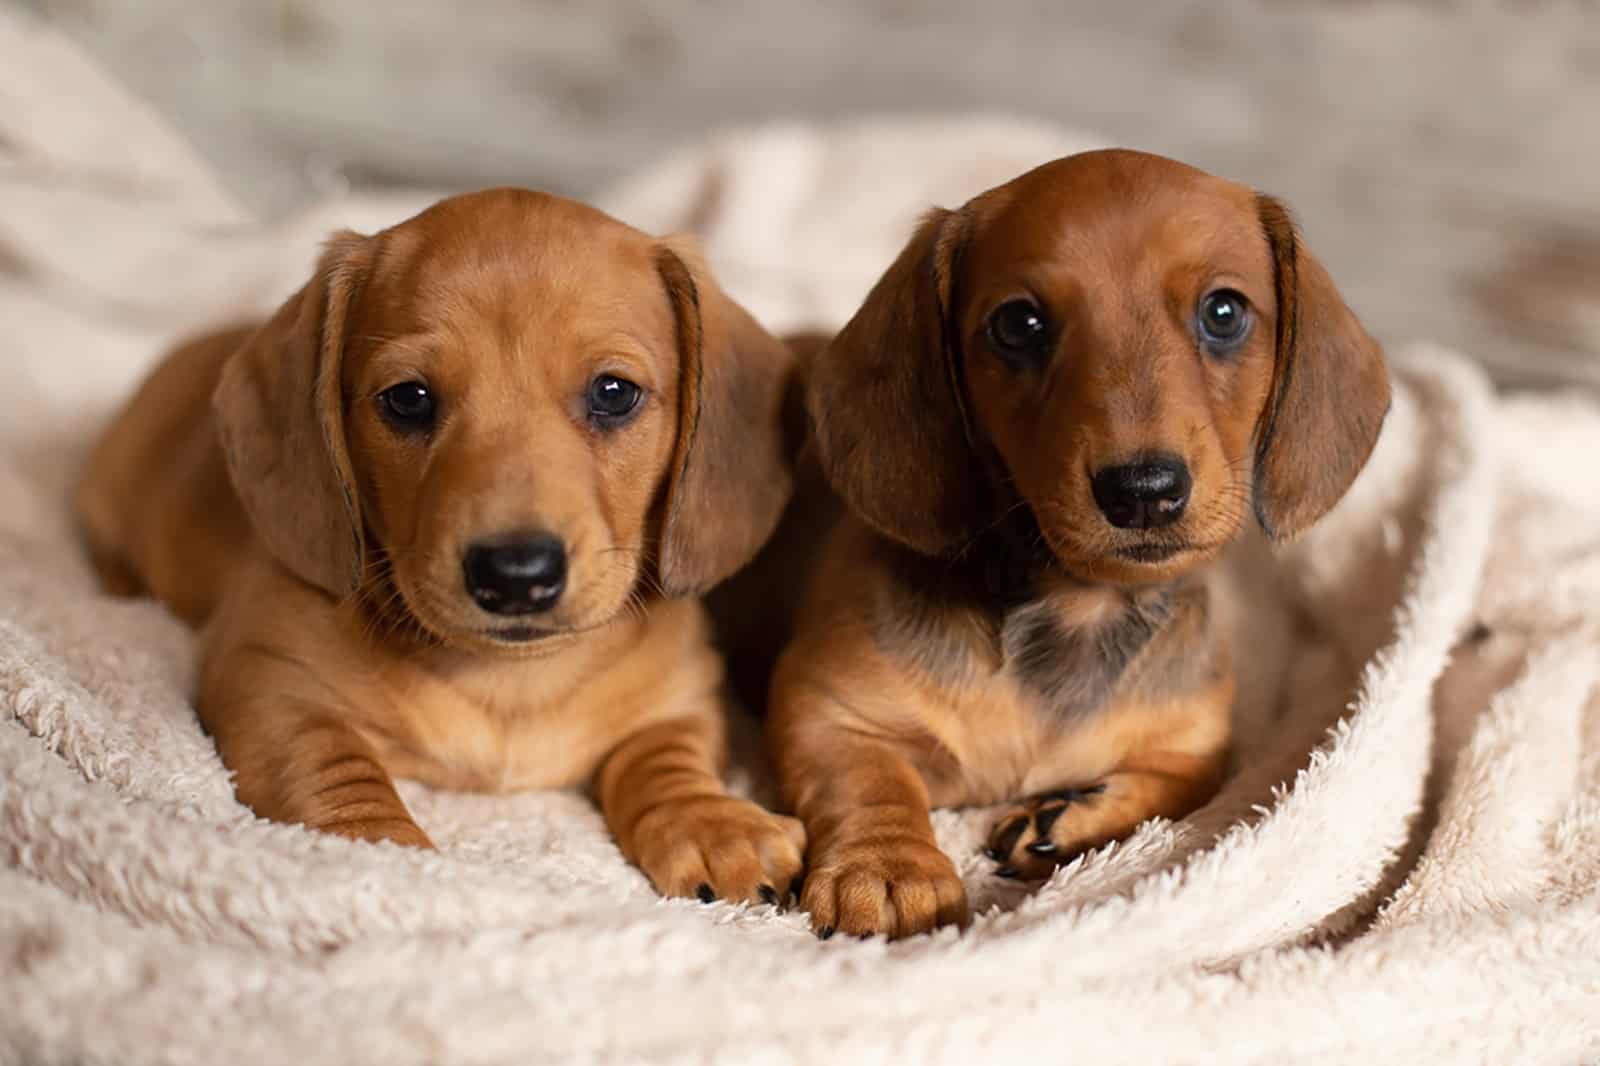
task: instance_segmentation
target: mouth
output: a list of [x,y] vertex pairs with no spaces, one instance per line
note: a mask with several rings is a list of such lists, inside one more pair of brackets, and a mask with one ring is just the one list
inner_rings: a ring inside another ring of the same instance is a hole
[[525,625],[520,625],[486,630],[483,635],[497,643],[514,644],[535,642],[556,635],[558,631],[541,629]]
[[413,597],[406,595],[403,599],[407,613],[425,630],[444,643],[470,635],[474,638],[508,646],[532,644],[562,634],[563,630],[518,624],[495,627],[463,626],[458,623],[436,621],[450,618],[452,612],[438,608],[429,596],[424,593]]
[[1189,549],[1192,545],[1182,542],[1161,542],[1145,541],[1120,546],[1115,549],[1114,554],[1129,561],[1141,563],[1156,563],[1163,562]]
[[481,629],[473,631],[478,637],[497,643],[508,645],[526,645],[563,638],[576,638],[605,629],[612,623],[612,619],[605,619],[593,624],[552,627],[544,628],[526,625],[519,625]]

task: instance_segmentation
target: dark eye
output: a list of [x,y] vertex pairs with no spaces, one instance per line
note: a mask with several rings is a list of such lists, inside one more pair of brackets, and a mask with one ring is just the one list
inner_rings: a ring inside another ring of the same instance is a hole
[[1015,363],[1034,364],[1040,362],[1047,351],[1051,340],[1049,323],[1041,309],[1029,299],[1016,299],[1003,304],[990,315],[988,326],[990,341],[1003,357]]
[[1245,297],[1236,291],[1228,289],[1219,289],[1206,294],[1201,300],[1198,317],[1201,341],[1214,352],[1227,352],[1238,346],[1248,334],[1250,323],[1249,305]]
[[379,398],[390,423],[397,429],[406,432],[424,432],[433,426],[436,412],[435,401],[432,391],[423,383],[412,381],[392,386],[381,393]]
[[593,419],[602,423],[618,421],[634,411],[644,391],[638,385],[613,375],[604,374],[594,378],[589,387],[587,400],[589,413]]

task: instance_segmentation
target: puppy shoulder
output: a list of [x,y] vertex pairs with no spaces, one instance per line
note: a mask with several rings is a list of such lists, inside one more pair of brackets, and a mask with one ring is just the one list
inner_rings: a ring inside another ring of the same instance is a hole
[[364,624],[354,603],[340,602],[301,581],[272,559],[259,544],[251,544],[201,635],[199,684],[201,704],[213,707],[271,699],[278,702],[297,700],[334,707],[356,701],[368,681],[383,674],[383,636]]

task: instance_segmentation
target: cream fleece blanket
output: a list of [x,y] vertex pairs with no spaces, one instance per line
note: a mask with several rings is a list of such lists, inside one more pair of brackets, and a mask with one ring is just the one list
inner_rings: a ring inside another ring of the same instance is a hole
[[[256,820],[233,800],[226,774],[188,705],[192,637],[157,605],[101,597],[72,538],[63,497],[94,431],[169,340],[188,329],[273,305],[304,278],[320,235],[338,224],[369,228],[400,218],[428,197],[339,199],[272,226],[250,219],[171,133],[58,39],[0,10],[0,1063],[909,1062],[925,1061],[1571,1063],[1600,1059],[1600,406],[1585,397],[1497,398],[1470,362],[1425,346],[1397,353],[1397,399],[1375,459],[1347,500],[1305,539],[1274,556],[1247,544],[1233,561],[1231,611],[1247,668],[1237,770],[1215,802],[1182,824],[1147,824],[1130,841],[1074,863],[1035,893],[993,878],[978,851],[989,812],[941,812],[935,821],[980,913],[972,928],[901,943],[814,940],[802,915],[767,908],[660,901],[615,850],[588,801],[570,794],[487,797],[404,790],[439,853],[360,845]],[[1090,143],[1050,128],[977,120],[764,130],[717,139],[597,198],[646,229],[697,228],[728,288],[775,328],[839,325],[896,250],[922,206],[955,202],[1032,164]],[[760,789],[760,767],[745,762],[738,782]]]

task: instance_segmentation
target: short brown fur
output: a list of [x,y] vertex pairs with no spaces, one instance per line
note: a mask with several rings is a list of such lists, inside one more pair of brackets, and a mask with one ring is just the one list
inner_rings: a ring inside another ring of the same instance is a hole
[[[246,804],[262,816],[366,840],[432,846],[393,789],[393,777],[486,792],[589,784],[622,850],[665,894],[772,900],[800,870],[800,826],[725,793],[718,777],[725,754],[722,670],[697,596],[746,563],[768,537],[790,493],[791,474],[780,414],[792,367],[789,352],[719,290],[686,242],[655,240],[581,204],[516,189],[453,198],[371,238],[345,232],[330,241],[314,278],[264,326],[221,332],[184,346],[161,365],[102,440],[78,492],[78,508],[95,560],[115,591],[149,591],[203,631],[197,706]],[[507,619],[478,608],[462,580],[464,549],[479,539],[522,530],[550,531],[567,545],[568,588],[549,612]],[[603,428],[587,415],[586,388],[602,372],[643,385],[643,399],[626,425]],[[424,434],[399,431],[380,409],[385,389],[421,379],[437,402],[437,423]]]
[[[989,849],[1009,876],[1038,877],[1085,850],[1125,836],[1147,817],[1182,818],[1212,796],[1224,773],[1234,684],[1228,649],[1207,611],[1207,568],[1253,517],[1277,539],[1301,531],[1339,500],[1368,457],[1389,403],[1383,354],[1350,313],[1275,201],[1165,158],[1106,150],[1049,163],[952,211],[933,211],[845,329],[806,371],[817,459],[850,512],[834,527],[771,685],[769,739],[786,801],[805,823],[810,841],[803,901],[820,933],[908,935],[968,919],[962,883],[931,832],[929,807],[1022,802],[996,822]],[[1090,483],[1095,471],[1155,454],[1181,456],[1194,482],[1182,519],[1162,528],[1121,528],[1103,517]],[[1003,357],[987,326],[996,307],[1029,297],[1054,324],[1047,360],[1024,366]],[[1195,312],[1204,295],[1225,287],[1244,295],[1255,319],[1241,346],[1222,357],[1202,346]]]

